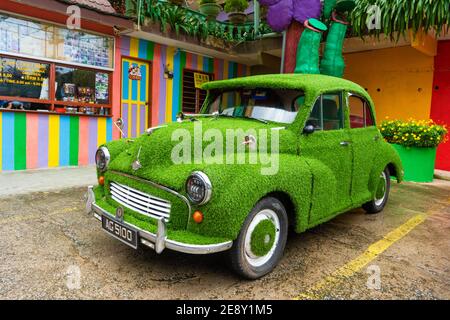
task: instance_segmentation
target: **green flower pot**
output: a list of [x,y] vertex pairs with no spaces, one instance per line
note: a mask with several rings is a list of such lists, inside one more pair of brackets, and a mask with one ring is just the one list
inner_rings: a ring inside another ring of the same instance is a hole
[[221,6],[216,3],[204,3],[199,6],[199,10],[202,14],[206,15],[209,20],[214,20],[220,12],[221,10]]
[[416,182],[433,182],[434,170],[435,166],[436,152],[437,148],[428,148],[410,147],[406,147],[396,144],[392,144],[399,154],[403,164],[404,170],[404,177],[405,181]]

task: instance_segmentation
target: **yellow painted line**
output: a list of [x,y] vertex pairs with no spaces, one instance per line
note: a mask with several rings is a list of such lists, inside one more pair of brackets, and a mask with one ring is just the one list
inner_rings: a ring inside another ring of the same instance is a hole
[[416,227],[425,221],[427,214],[418,214],[394,230],[390,232],[380,240],[369,246],[367,250],[359,256],[338,269],[329,276],[318,282],[318,283],[299,295],[293,300],[310,299],[314,300],[323,298],[327,292],[338,284],[362,270],[365,266],[376,258],[394,244],[405,236]]

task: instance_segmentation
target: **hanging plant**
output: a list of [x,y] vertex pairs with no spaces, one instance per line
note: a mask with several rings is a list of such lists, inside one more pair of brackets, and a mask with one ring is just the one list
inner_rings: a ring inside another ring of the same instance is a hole
[[[392,0],[388,1],[382,0],[360,0],[356,2],[356,7],[353,11],[350,18],[354,34],[361,37],[368,35],[372,35],[379,37],[383,33],[392,40],[398,41],[402,35],[406,36],[408,31],[411,29],[415,35],[419,31],[428,32],[434,30],[439,35],[449,30],[450,21],[449,6],[449,0]],[[371,17],[376,7],[379,8],[381,28],[369,30],[367,24]]]

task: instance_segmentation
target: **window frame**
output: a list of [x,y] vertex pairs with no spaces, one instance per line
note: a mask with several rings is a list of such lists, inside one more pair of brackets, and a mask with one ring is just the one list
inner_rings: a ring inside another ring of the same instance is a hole
[[[372,107],[366,98],[358,94],[353,93],[351,92],[347,92],[347,101],[348,119],[347,118],[349,130],[350,129],[364,129],[376,126],[376,123]],[[356,97],[360,99],[363,103],[363,122],[364,126],[360,128],[352,128],[351,125],[351,121],[350,117],[351,113],[350,106],[350,100],[349,102],[350,97]],[[369,110],[371,119],[373,124],[371,126],[367,126],[367,109]]]
[[[93,68],[85,66],[74,65],[67,63],[62,63],[58,61],[51,61],[32,58],[26,58],[9,54],[0,53],[0,59],[5,58],[44,64],[50,64],[49,77],[49,96],[47,100],[31,98],[24,98],[17,96],[0,96],[0,100],[9,101],[20,101],[44,105],[50,105],[48,111],[54,113],[57,106],[69,106],[78,107],[95,108],[97,109],[104,108],[112,111],[112,99],[113,77],[113,72],[102,69]],[[61,101],[56,99],[56,92],[55,88],[56,76],[56,67],[58,66],[91,71],[97,73],[104,73],[108,75],[108,80],[109,86],[108,90],[109,96],[109,103],[107,104],[87,103],[81,102]],[[33,110],[17,110],[0,108],[0,111],[21,112],[37,112]],[[110,111],[107,116],[112,116]]]
[[[181,81],[182,79],[181,88],[181,112],[188,115],[191,114],[198,114],[202,111],[204,103],[209,100],[208,99],[208,94],[207,90],[203,90],[198,88],[195,88],[195,112],[193,113],[189,112],[189,113],[184,111],[184,101],[185,87],[184,89],[185,83],[185,72],[199,73],[207,75],[210,77],[210,81],[214,81],[214,73],[187,68],[183,68],[182,72],[182,76]],[[200,91],[206,91],[205,96],[203,103],[199,103],[200,97]]]
[[[318,131],[324,131],[322,132],[332,131],[345,130],[348,126],[346,122],[344,108],[345,110],[344,101],[344,92],[342,91],[333,91],[331,92],[326,92],[322,93],[318,96],[314,102],[314,103],[306,121],[307,122],[308,122],[316,104],[320,98],[320,123],[321,127],[314,130]],[[340,119],[342,126],[342,128],[330,130],[324,130],[324,126],[323,105],[323,96],[325,95],[339,95],[339,99],[341,114]]]

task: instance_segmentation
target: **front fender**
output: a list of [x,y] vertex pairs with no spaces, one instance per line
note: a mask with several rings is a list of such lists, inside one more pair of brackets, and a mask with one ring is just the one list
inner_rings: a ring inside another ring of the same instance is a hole
[[310,205],[312,175],[305,160],[295,155],[280,154],[278,172],[273,175],[261,175],[262,166],[249,164],[241,165],[210,165],[204,168],[204,172],[208,175],[213,186],[213,194],[210,202],[203,206],[193,208],[200,210],[205,215],[202,224],[196,224],[191,218],[188,224],[188,231],[208,236],[216,236],[231,239],[236,239],[246,218],[258,201],[267,195],[274,192],[280,192],[288,195],[292,201],[295,209],[296,224],[303,227],[307,222]]

